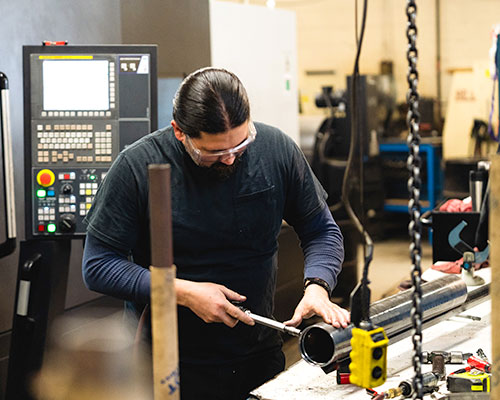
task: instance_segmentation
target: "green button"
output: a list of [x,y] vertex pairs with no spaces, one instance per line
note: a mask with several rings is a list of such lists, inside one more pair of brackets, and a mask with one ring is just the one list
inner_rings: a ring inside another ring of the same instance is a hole
[[96,176],[94,175],[90,175],[89,178],[91,180],[95,180],[96,178]]
[[47,231],[50,233],[54,233],[56,230],[56,225],[53,223],[49,223],[47,226]]
[[39,198],[43,198],[46,197],[46,190],[42,189],[38,189],[36,192],[36,196]]

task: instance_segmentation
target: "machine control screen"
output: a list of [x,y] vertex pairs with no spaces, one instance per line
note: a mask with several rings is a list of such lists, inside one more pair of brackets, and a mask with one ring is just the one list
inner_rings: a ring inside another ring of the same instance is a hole
[[156,46],[95,46],[65,46],[52,52],[50,48],[35,46],[24,46],[25,75],[25,104],[30,104],[27,112],[25,106],[25,150],[27,155],[25,165],[27,187],[32,188],[26,192],[27,237],[84,236],[86,228],[83,220],[91,207],[95,194],[107,171],[122,149],[141,137],[157,129],[156,76]]
[[115,98],[114,74],[114,64],[106,60],[43,60],[42,65],[43,93],[43,109],[55,111],[87,110],[106,111],[110,109],[110,97]]

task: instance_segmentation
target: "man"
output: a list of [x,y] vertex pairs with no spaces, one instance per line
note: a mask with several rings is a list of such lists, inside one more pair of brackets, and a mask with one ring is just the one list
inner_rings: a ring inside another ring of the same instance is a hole
[[184,80],[175,96],[172,126],[146,136],[124,150],[115,161],[98,191],[87,219],[88,231],[83,264],[84,280],[90,289],[128,300],[129,310],[138,315],[149,301],[150,257],[147,164],[169,163],[171,167],[173,250],[178,275],[175,284],[178,306],[181,395],[183,399],[244,399],[249,391],[285,369],[279,334],[269,328],[254,325],[254,321],[233,303],[241,302],[254,313],[270,317],[273,309],[277,263],[277,240],[283,218],[297,230],[305,256],[305,293],[288,325],[296,326],[305,318],[317,315],[337,327],[346,327],[350,317],[347,311],[330,302],[329,295],[335,284],[343,259],[342,236],[325,202],[326,195],[295,143],[278,129],[251,121],[249,103],[245,89],[235,75],[223,69],[207,68],[192,73]]

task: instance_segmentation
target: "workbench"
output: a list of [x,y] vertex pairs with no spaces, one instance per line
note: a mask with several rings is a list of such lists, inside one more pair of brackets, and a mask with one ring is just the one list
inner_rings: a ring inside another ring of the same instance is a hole
[[[364,389],[349,384],[345,385],[336,384],[336,371],[326,375],[321,368],[310,365],[302,359],[275,378],[255,390],[251,393],[253,397],[262,400],[288,400],[359,399],[370,400],[369,396]],[[491,312],[491,302],[488,296],[483,302],[461,313],[440,322],[424,330],[423,335],[423,351],[457,351],[475,353],[481,347],[490,358],[492,353],[491,346],[490,318]],[[410,359],[413,347],[410,336],[388,346],[387,380],[385,384],[375,389],[380,392],[392,387],[397,387],[402,380],[412,379],[414,374]],[[447,374],[459,369],[462,365],[445,365]],[[446,382],[442,380],[437,399],[440,393],[446,393]],[[422,372],[432,371],[431,364],[422,364]],[[490,269],[478,271],[488,280]],[[481,320],[475,320],[470,317],[479,317]],[[431,398],[429,394],[424,398]]]

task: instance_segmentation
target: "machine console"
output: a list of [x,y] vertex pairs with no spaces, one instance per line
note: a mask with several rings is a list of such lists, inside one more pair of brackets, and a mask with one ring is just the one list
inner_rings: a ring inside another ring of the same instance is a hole
[[121,150],[142,136],[157,129],[157,85],[156,46],[24,46],[25,143],[26,237],[53,237],[82,236],[86,233],[83,220],[91,206],[95,194],[107,171]]

